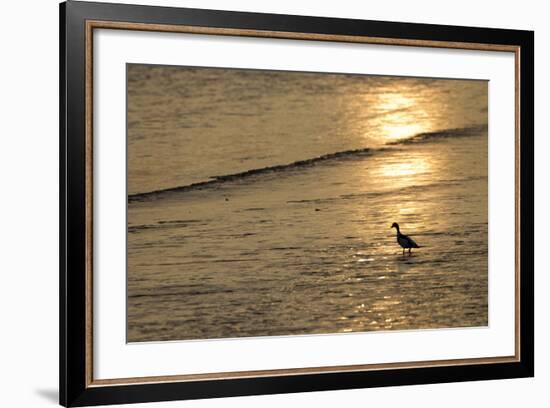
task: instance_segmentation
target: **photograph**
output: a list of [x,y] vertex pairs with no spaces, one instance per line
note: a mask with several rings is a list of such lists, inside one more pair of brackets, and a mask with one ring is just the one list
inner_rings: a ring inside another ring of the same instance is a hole
[[323,72],[305,72],[194,66],[176,66],[126,63],[127,215],[127,343],[353,333],[384,331],[488,327],[488,81],[479,79],[412,77]]
[[[535,78],[535,33],[532,18],[506,21],[500,12],[454,14],[410,11],[388,8],[388,15],[373,14],[371,6],[352,13],[335,2],[332,14],[314,10],[245,8],[238,10],[138,4],[67,1],[59,4],[58,67],[59,85],[58,189],[47,188],[59,196],[58,309],[55,339],[58,349],[58,373],[59,403],[64,406],[93,406],[185,400],[252,401],[275,399],[339,396],[313,405],[345,403],[351,393],[379,405],[388,401],[387,388],[409,406],[412,393],[443,386],[440,398],[420,401],[432,407],[448,402],[449,388],[476,382],[479,393],[458,392],[489,405],[520,404],[526,394],[535,374],[535,224]],[[29,232],[8,212],[23,236]],[[41,172],[28,168],[32,181]],[[42,149],[22,150],[43,156]],[[17,199],[17,206],[37,201]]]

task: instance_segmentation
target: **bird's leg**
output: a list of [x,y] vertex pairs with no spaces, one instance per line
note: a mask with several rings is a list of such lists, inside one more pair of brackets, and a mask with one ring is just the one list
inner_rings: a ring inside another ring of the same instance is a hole
[[409,248],[409,252],[408,250],[409,253],[409,257],[411,254],[411,248]]
[[402,254],[404,257],[405,250],[403,247]]

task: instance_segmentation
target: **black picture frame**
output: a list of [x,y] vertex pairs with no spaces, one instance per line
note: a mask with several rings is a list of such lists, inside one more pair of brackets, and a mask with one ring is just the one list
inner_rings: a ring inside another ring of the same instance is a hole
[[[70,1],[60,4],[60,270],[60,403],[65,406],[79,406],[128,403],[344,389],[526,377],[534,376],[534,65],[534,33],[530,31],[358,20],[145,6]],[[372,370],[188,381],[93,386],[87,379],[87,308],[91,301],[86,283],[86,153],[86,22],[91,20],[252,30],[394,39],[504,45],[518,47],[520,68],[518,82],[519,130],[522,142],[517,151],[516,165],[521,169],[517,194],[521,201],[518,224],[521,253],[517,261],[519,297],[519,361],[488,364],[467,364]]]

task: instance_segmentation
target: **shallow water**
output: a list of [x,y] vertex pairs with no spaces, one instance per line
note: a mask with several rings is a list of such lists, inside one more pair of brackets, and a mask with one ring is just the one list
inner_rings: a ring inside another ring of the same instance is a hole
[[[487,132],[487,88],[485,82],[429,80],[335,75],[330,78],[297,74],[218,70],[192,70],[138,66],[129,72],[128,341],[173,340],[431,328],[484,326],[488,324],[487,271]],[[422,247],[403,257],[390,225],[394,221]],[[243,126],[217,120],[219,111],[232,111]],[[181,118],[173,113],[177,108],[187,112],[188,127],[178,127]],[[350,100],[331,120],[324,113],[345,103],[337,99]],[[184,92],[169,84],[188,82],[191,74],[195,76]],[[137,159],[147,147],[156,160]],[[232,177],[211,181],[208,176],[238,173]],[[346,153],[308,161],[320,155],[342,151]],[[268,108],[273,113],[258,117],[257,111]],[[304,124],[304,111],[316,119]],[[201,104],[218,99],[209,110]],[[290,118],[280,123],[285,110]],[[236,101],[223,98],[240,94]],[[151,110],[143,108],[148,97]],[[349,120],[342,119],[342,112],[348,112]],[[241,175],[252,168],[262,170]],[[258,141],[252,143],[255,128]],[[253,108],[253,116],[243,115]]]

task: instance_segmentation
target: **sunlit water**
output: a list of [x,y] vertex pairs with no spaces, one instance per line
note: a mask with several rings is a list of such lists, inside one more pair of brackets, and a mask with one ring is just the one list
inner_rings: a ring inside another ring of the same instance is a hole
[[[207,69],[187,69],[130,65],[128,75],[128,341],[172,340],[476,326],[488,325],[487,272],[487,84],[482,82]],[[390,224],[395,221],[422,247],[403,257]],[[211,176],[237,175],[212,181]],[[345,153],[314,159],[337,151]]]

